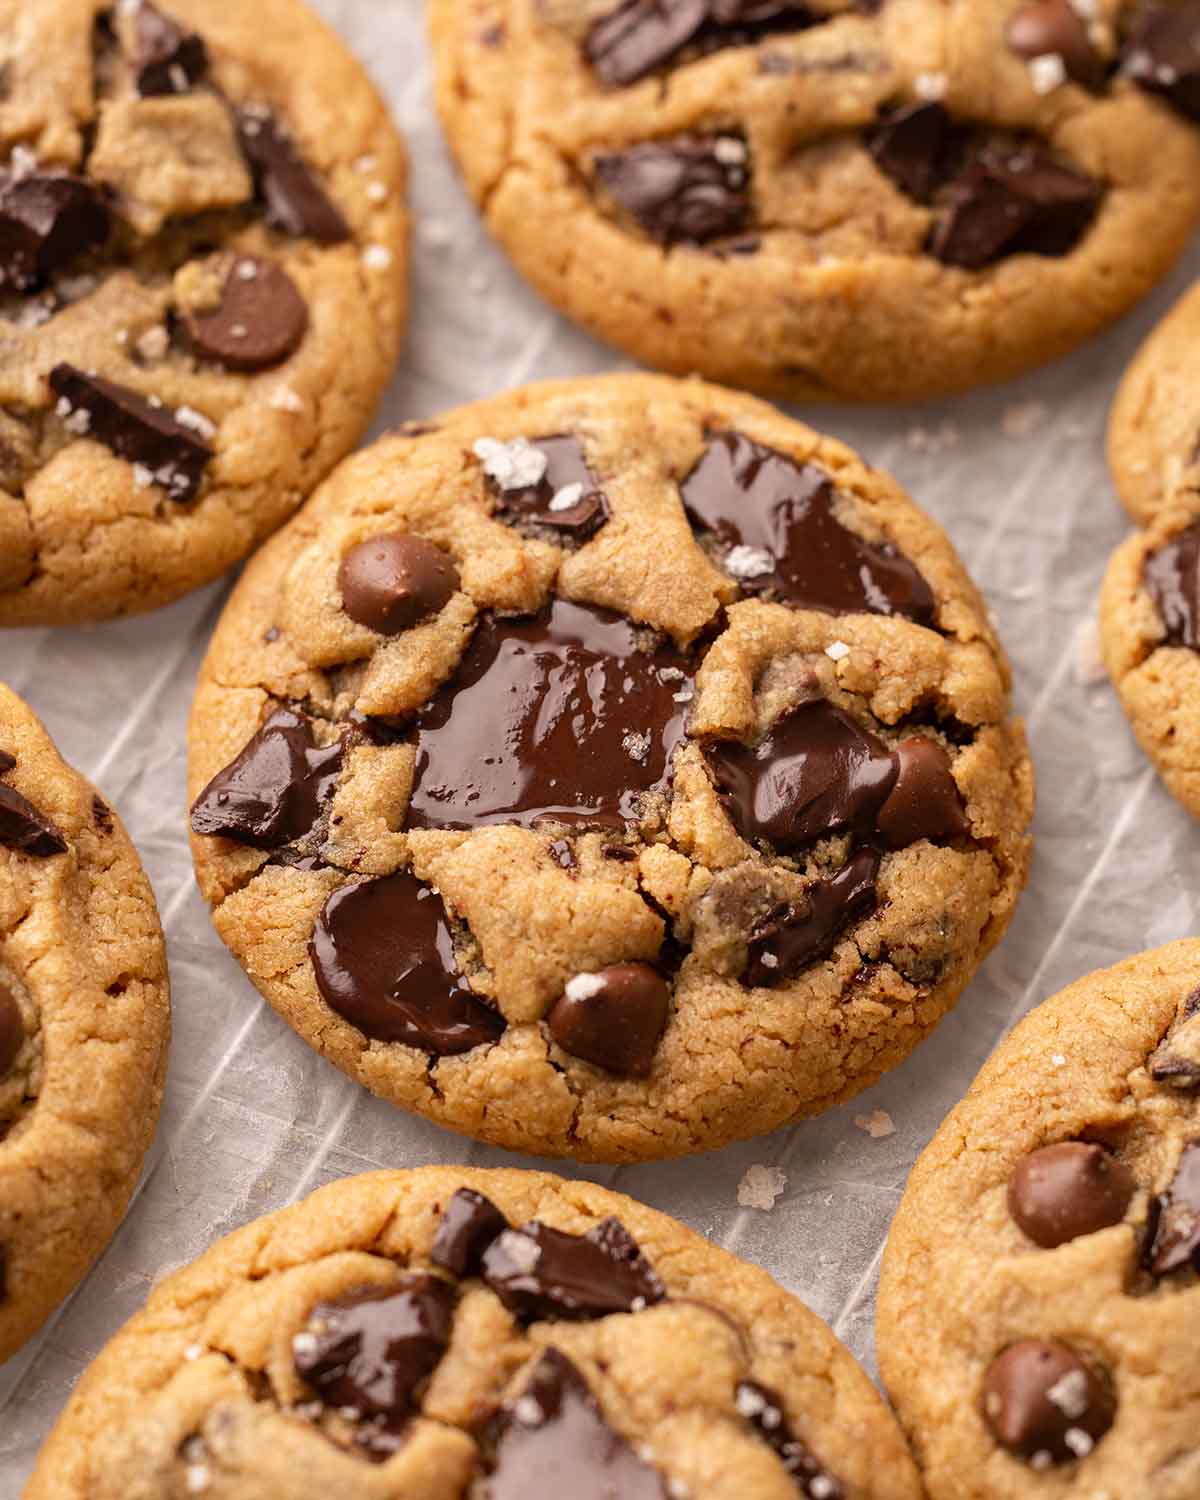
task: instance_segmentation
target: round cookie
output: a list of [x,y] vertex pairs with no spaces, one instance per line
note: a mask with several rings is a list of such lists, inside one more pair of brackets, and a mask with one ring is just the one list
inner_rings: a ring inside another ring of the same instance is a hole
[[516,265],[545,297],[591,331],[646,363],[797,399],[914,400],[1005,378],[1063,353],[1122,313],[1160,279],[1183,249],[1200,210],[1200,54],[1191,44],[1200,16],[1195,0],[1170,11],[1182,34],[1134,0],[1094,0],[1087,13],[1067,0],[809,0],[804,5],[751,0],[431,0],[440,113],[471,193]]
[[1200,815],[1200,498],[1178,490],[1145,529],[1134,534],[1116,550],[1107,569],[1100,601],[1101,640],[1105,664],[1137,738],[1171,792],[1195,817]]
[[766,1131],[844,1100],[900,1061],[947,1011],[1007,924],[1027,871],[1033,778],[1020,726],[1010,718],[1007,666],[978,595],[945,537],[887,477],[764,404],[703,384],[622,375],[532,386],[391,436],[343,465],[294,522],[253,560],[222,618],[201,673],[190,729],[193,850],[219,933],[270,1002],[308,1042],[364,1086],[439,1123],[513,1149],[599,1160],[665,1158]]
[[877,1341],[883,1378],[915,1451],[930,1500],[1097,1500],[1100,1496],[1190,1500],[1200,1489],[1200,1393],[1194,1376],[1200,1325],[1200,1118],[1200,941],[1187,940],[1143,954],[1080,980],[1034,1010],[1002,1044],[917,1163],[890,1233],[878,1305]]
[[1200,491],[1200,368],[1195,353],[1200,337],[1200,286],[1185,295],[1145,341],[1123,379],[1110,414],[1108,441],[1109,463],[1120,498],[1136,523],[1145,526],[1180,493]]
[[165,950],[154,898],[133,847],[116,815],[91,786],[61,760],[44,729],[20,699],[0,683],[0,1363],[19,1348],[81,1279],[109,1241],[128,1203],[157,1123],[166,1070],[170,1020]]
[[193,1265],[170,1277],[92,1365],[45,1446],[25,1500],[167,1500],[189,1493],[217,1500],[318,1500],[326,1497],[516,1500],[538,1492],[601,1500],[920,1500],[917,1475],[894,1420],[846,1350],[815,1316],[762,1272],[623,1195],[539,1173],[439,1167],[347,1178],[222,1240]]
[[12,0],[0,20],[5,83],[0,114],[0,626],[95,621],[159,606],[219,576],[280,525],[363,434],[393,370],[406,309],[406,159],[384,107],[358,62],[301,0],[162,0]]

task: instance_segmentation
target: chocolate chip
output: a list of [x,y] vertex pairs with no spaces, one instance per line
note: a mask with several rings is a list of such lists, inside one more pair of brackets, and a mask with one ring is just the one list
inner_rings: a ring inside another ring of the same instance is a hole
[[970,826],[952,773],[948,754],[935,742],[922,736],[901,741],[894,753],[898,773],[895,784],[877,815],[876,829],[884,844],[893,849],[903,848],[922,839],[954,838],[970,835]]
[[139,95],[150,96],[187,93],[208,72],[208,53],[204,42],[198,34],[186,30],[147,0],[141,0],[136,17],[136,38],[137,42],[136,79]]
[[1190,996],[1181,1015],[1166,1037],[1148,1060],[1148,1071],[1155,1082],[1167,1085],[1181,1093],[1193,1093],[1200,1090],[1200,990]]
[[768,1387],[752,1381],[742,1381],[737,1384],[735,1399],[737,1410],[750,1424],[759,1436],[776,1454],[801,1494],[809,1500],[844,1500],[845,1490],[790,1427],[780,1396]]
[[311,238],[322,244],[344,243],[352,237],[349,226],[308,164],[300,157],[291,139],[268,110],[246,107],[237,112],[236,123],[240,145],[255,181],[258,193],[265,202],[268,222],[291,236]]
[[441,611],[459,587],[460,579],[456,565],[446,552],[424,539],[404,532],[378,535],[354,546],[343,558],[337,575],[345,612],[356,622],[384,636],[398,636],[423,620]]
[[739,234],[749,227],[754,213],[749,193],[749,154],[744,142],[736,136],[680,136],[653,143],[638,144],[622,151],[597,155],[594,162],[597,178],[616,203],[626,210],[651,238],[664,245],[702,244],[720,237]]
[[749,747],[732,741],[706,744],[704,754],[720,792],[722,803],[742,837],[765,840],[786,852],[831,833],[850,830],[864,838],[873,833],[877,813],[898,779],[895,760],[885,745],[838,708],[822,699],[803,704],[777,723],[757,746]]
[[0,285],[18,292],[29,292],[40,286],[51,274],[87,252],[101,246],[109,237],[114,217],[103,190],[86,179],[64,172],[21,174],[0,174]]
[[[485,438],[475,445],[475,453],[482,459],[492,493],[497,497],[499,515],[506,521],[525,521],[566,534],[576,541],[586,541],[610,519],[610,508],[599,482],[588,465],[582,445],[576,437],[562,434],[504,444]],[[535,483],[524,483],[523,467],[543,468],[541,476]]]
[[0,1081],[10,1071],[25,1040],[24,1024],[21,1011],[15,997],[7,987],[0,983]]
[[7,752],[0,750],[0,775],[6,774],[16,766],[16,758]]
[[1072,1462],[1088,1455],[1112,1425],[1117,1405],[1107,1382],[1065,1344],[1028,1339],[1012,1345],[992,1361],[984,1377],[983,1416],[997,1442],[1036,1468]]
[[768,591],[784,602],[834,613],[867,612],[903,616],[923,625],[933,625],[937,606],[931,589],[912,563],[890,543],[871,543],[842,524],[834,514],[835,491],[827,474],[734,432],[713,433],[702,457],[681,485],[681,495],[692,526],[719,542],[725,566],[747,590]]
[[292,1341],[295,1370],[326,1406],[352,1410],[364,1419],[378,1419],[395,1431],[413,1414],[416,1393],[436,1368],[450,1340],[456,1299],[452,1286],[430,1275],[415,1275],[389,1287],[367,1287],[333,1301],[319,1303],[310,1312],[307,1328]]
[[407,827],[466,829],[503,822],[527,826],[542,820],[623,828],[638,819],[641,796],[667,788],[673,752],[684,739],[692,669],[686,657],[666,647],[643,652],[631,622],[616,613],[558,599],[540,616],[522,620],[485,614],[454,676],[416,717],[417,754]]
[[505,1216],[486,1196],[472,1189],[460,1188],[455,1193],[447,1206],[436,1234],[430,1254],[432,1262],[460,1278],[479,1274],[482,1256],[490,1244],[509,1227]]
[[1200,1272],[1200,1141],[1192,1141],[1184,1147],[1174,1178],[1165,1193],[1159,1195],[1153,1204],[1152,1226],[1144,1249],[1143,1264],[1156,1278],[1190,1267]]
[[101,835],[106,836],[112,833],[114,826],[114,821],[112,811],[99,796],[94,796],[92,802],[92,814],[94,823]]
[[240,255],[230,269],[223,285],[218,306],[210,311],[184,310],[181,321],[196,354],[214,361],[233,371],[249,373],[271,367],[290,357],[300,345],[308,328],[308,308],[294,281],[278,263],[258,257]]
[[1061,164],[1047,150],[1034,144],[1005,150],[989,149],[980,154],[947,188],[945,205],[930,238],[930,252],[945,263],[977,270],[1008,254],[1029,253],[1045,256],[1061,256],[1073,249],[1094,218],[1101,196],[1101,186],[1092,178]]
[[309,946],[318,987],[328,1006],[370,1038],[413,1046],[434,1056],[456,1055],[499,1040],[505,1029],[504,1018],[476,997],[457,968],[445,907],[441,897],[406,870],[387,877],[347,885],[334,892],[319,915]]
[[1200,650],[1200,522],[1196,522],[1173,537],[1170,541],[1147,557],[1143,567],[1143,579],[1165,628],[1167,644]]
[[1061,59],[1068,77],[1088,89],[1097,88],[1103,80],[1105,71],[1103,61],[1092,44],[1087,24],[1070,0],[1036,0],[1017,11],[1010,21],[1005,33],[1008,46],[1019,57],[1027,61],[1053,54]]
[[59,400],[58,410],[72,433],[100,441],[119,457],[144,468],[154,482],[163,487],[174,501],[187,502],[196,496],[214,450],[192,425],[184,425],[167,407],[128,388],[61,362],[50,371],[49,386]]
[[12,788],[0,784],[0,844],[24,854],[41,858],[49,857],[65,852],[68,845],[60,830],[22,795]]
[[526,1500],[538,1494],[582,1500],[667,1500],[668,1493],[662,1478],[605,1419],[580,1370],[559,1350],[553,1347],[543,1350],[518,1400],[502,1408],[489,1430],[490,1474],[481,1493],[489,1500]]
[[212,779],[193,805],[190,823],[195,834],[224,837],[257,849],[273,849],[298,841],[311,831],[335,790],[342,769],[344,746],[340,740],[322,748],[315,743],[312,720],[285,707],[275,710],[235,759]]
[[622,1077],[649,1077],[657,1047],[668,1020],[671,993],[664,977],[648,963],[631,962],[611,966],[592,973],[576,974],[547,1015],[547,1026],[555,1042],[566,1052]]
[[954,124],[946,108],[938,102],[926,102],[891,111],[866,133],[866,144],[878,167],[906,194],[919,202],[927,203],[950,176],[964,139],[964,132]]
[[1147,9],[1134,26],[1123,59],[1123,71],[1145,90],[1161,95],[1179,112],[1191,120],[1200,121],[1200,0],[1185,0],[1172,6],[1154,5]]
[[859,850],[837,874],[807,888],[807,909],[790,906],[778,909],[755,928],[750,937],[745,982],[752,987],[769,987],[792,978],[811,964],[829,956],[845,928],[874,908],[877,899],[876,884],[880,859],[874,850]]
[[1055,1144],[1031,1152],[1018,1163],[1009,1181],[1007,1200],[1010,1214],[1025,1235],[1040,1247],[1051,1249],[1122,1222],[1137,1186],[1130,1171],[1099,1144],[1074,1141]]
[[600,17],[589,30],[584,45],[585,55],[602,81],[616,85],[629,85],[673,60],[683,49],[693,46],[702,53],[752,42],[767,34],[799,30],[829,17],[814,15],[808,6],[780,0],[626,0],[613,11]]
[[641,1310],[666,1298],[665,1287],[619,1220],[610,1217],[582,1236],[562,1232],[537,1221],[503,1232],[483,1253],[482,1278],[518,1318],[527,1323],[547,1319],[590,1319]]

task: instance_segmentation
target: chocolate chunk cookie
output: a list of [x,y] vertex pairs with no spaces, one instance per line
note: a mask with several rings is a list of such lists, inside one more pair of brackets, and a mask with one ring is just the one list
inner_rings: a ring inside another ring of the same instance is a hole
[[1200,941],[1186,940],[1143,954],[1080,980],[1034,1010],[1001,1045],[915,1166],[889,1238],[878,1305],[877,1341],[882,1372],[899,1417],[911,1436],[930,1500],[1096,1500],[1100,1496],[1188,1500],[1200,1490],[1200,1397],[1193,1377],[1200,1306]]
[[164,1083],[170,1023],[165,949],[153,896],[132,845],[116,816],[95,790],[61,760],[42,726],[16,695],[0,683],[0,1364],[23,1344],[81,1279],[108,1242],[128,1203],[156,1125]]
[[248,1225],[165,1282],[87,1372],[42,1454],[26,1500],[169,1500],[192,1494],[214,1500],[321,1500],[352,1495],[366,1500],[526,1500],[535,1493],[605,1500],[920,1500],[916,1471],[895,1422],[854,1361],[819,1319],[763,1273],[627,1197],[543,1174],[446,1168],[372,1174],[338,1181],[294,1207]]
[[406,303],[406,159],[382,104],[358,63],[301,0],[163,0],[12,0],[0,23],[0,626],[91,621],[153,608],[215,578],[276,529],[362,436],[395,363]]
[[1100,627],[1105,663],[1135,734],[1171,792],[1195,816],[1200,817],[1200,612],[1200,496],[1182,487],[1166,500],[1148,524],[1119,547],[1110,561],[1101,594]]
[[642,375],[533,386],[389,438],[344,465],[296,522],[255,559],[226,610],[202,672],[191,724],[191,822],[198,875],[220,934],[273,1005],[308,1042],[367,1088],[443,1124],[519,1150],[606,1160],[675,1156],[771,1129],[847,1098],[901,1060],[949,1008],[1006,925],[1025,877],[1033,779],[1020,727],[1010,717],[1007,667],[977,594],[944,536],[889,479],[767,406],[713,387]]
[[646,363],[798,399],[913,400],[1008,377],[1069,350],[1124,311],[1158,281],[1183,249],[1200,209],[1200,4],[1134,0],[974,0],[950,5],[934,0],[434,0],[429,6],[442,122],[489,228],[537,290],[591,331]]

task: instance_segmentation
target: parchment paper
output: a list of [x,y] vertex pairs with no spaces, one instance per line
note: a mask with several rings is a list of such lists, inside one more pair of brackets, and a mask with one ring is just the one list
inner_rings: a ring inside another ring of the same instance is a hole
[[[1108,682],[1097,677],[1092,618],[1105,559],[1127,530],[1102,462],[1105,413],[1119,375],[1140,339],[1200,270],[1198,254],[1124,325],[1054,368],[999,390],[920,410],[811,409],[800,413],[897,475],[948,531],[993,608],[1015,669],[1017,704],[1026,716],[1040,780],[1034,875],[1011,930],[951,1016],[911,1060],[854,1103],[792,1130],[679,1164],[572,1170],[646,1200],[766,1268],[822,1316],[873,1371],[872,1312],[880,1251],[910,1165],[1004,1031],[1025,1011],[1080,974],[1196,930],[1200,832],[1164,791],[1133,742]],[[63,754],[100,787],[126,820],[155,886],[170,947],[175,1031],[167,1105],[139,1195],[108,1253],[50,1326],[0,1372],[0,1497],[16,1500],[39,1446],[81,1371],[163,1274],[196,1256],[218,1236],[345,1173],[439,1162],[538,1165],[472,1144],[372,1099],[311,1052],[267,1007],[216,938],[194,884],[185,838],[184,735],[193,678],[228,586],[213,587],[153,616],[91,629],[0,634],[0,673],[45,719]],[[383,85],[412,148],[416,213],[414,319],[405,357],[380,414],[379,428],[543,377],[619,368],[625,363],[576,331],[525,288],[484,233],[457,182],[434,118],[420,0],[317,0]],[[783,1170],[788,1184],[772,1211],[738,1207],[738,1183],[758,1164]]]

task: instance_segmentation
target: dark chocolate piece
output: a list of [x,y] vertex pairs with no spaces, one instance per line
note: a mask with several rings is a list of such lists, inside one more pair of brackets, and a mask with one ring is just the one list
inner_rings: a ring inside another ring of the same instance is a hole
[[353,547],[343,558],[337,575],[345,612],[351,619],[380,634],[394,637],[442,610],[459,587],[460,578],[456,565],[449,555],[429,541],[409,533],[389,533],[371,538]]
[[638,1311],[667,1297],[665,1288],[635,1242],[618,1220],[610,1217],[582,1236],[562,1232],[535,1220],[519,1228],[506,1230],[484,1251],[482,1277],[510,1310],[525,1323],[549,1319],[590,1319]]
[[106,836],[112,833],[114,826],[114,820],[112,811],[97,794],[92,801],[92,808],[93,822],[101,834]]
[[455,1193],[444,1211],[430,1254],[431,1261],[460,1278],[479,1275],[483,1255],[490,1244],[509,1227],[505,1216],[486,1196],[472,1189],[460,1188]]
[[1005,32],[1008,47],[1019,57],[1028,61],[1038,57],[1056,55],[1061,59],[1068,77],[1085,88],[1095,89],[1103,82],[1105,71],[1103,60],[1092,44],[1087,23],[1069,0],[1034,0],[1014,14]]
[[0,776],[6,774],[16,766],[16,758],[7,752],[0,750]]
[[921,203],[928,203],[952,174],[964,140],[964,131],[954,123],[944,105],[936,102],[925,102],[897,109],[887,114],[866,133],[866,144],[878,167],[906,194]]
[[498,502],[497,507],[502,519],[509,521],[522,520],[560,532],[576,541],[586,541],[611,518],[608,501],[589,466],[581,443],[573,435],[553,435],[531,440],[530,445],[545,461],[544,475],[536,484],[506,487],[489,474],[489,485]]
[[196,834],[225,837],[257,849],[276,849],[304,838],[311,831],[334,792],[342,769],[344,746],[341,740],[320,748],[314,741],[312,720],[289,709],[281,708],[274,711],[234,760],[214,777],[192,806],[191,827]]
[[640,143],[624,150],[597,155],[594,164],[597,178],[609,195],[653,239],[666,246],[678,244],[702,245],[717,238],[740,234],[750,226],[754,213],[749,191],[749,154],[739,136],[682,135],[657,142]]
[[1157,1278],[1191,1267],[1200,1272],[1200,1140],[1189,1142],[1184,1148],[1174,1178],[1165,1193],[1158,1195],[1153,1206],[1151,1224],[1143,1254],[1143,1265]]
[[1145,90],[1160,95],[1176,110],[1190,120],[1200,122],[1200,0],[1184,0],[1172,5],[1156,4],[1146,8],[1135,23],[1123,57],[1123,71]]
[[26,855],[41,858],[51,857],[66,851],[69,845],[60,830],[22,795],[11,787],[0,785],[0,844]]
[[111,231],[113,218],[107,197],[98,184],[66,172],[9,172],[0,174],[0,287],[18,292],[34,291],[52,274],[85,253],[104,244]]
[[622,1077],[649,1077],[657,1047],[668,1020],[671,989],[662,974],[649,963],[629,962],[574,976],[547,1015],[547,1026],[554,1041],[566,1052]]
[[302,159],[289,136],[270,112],[262,108],[247,107],[237,111],[236,124],[241,148],[253,175],[258,193],[265,203],[268,221],[283,232],[296,237],[306,237],[326,245],[347,242],[352,236],[348,224],[309,165]]
[[872,910],[877,901],[876,882],[881,857],[874,850],[864,849],[855,854],[837,874],[808,888],[808,908],[801,910],[791,906],[780,908],[757,926],[750,936],[745,982],[752,987],[768,987],[791,979],[808,966],[830,955],[845,928]]
[[914,737],[901,742],[893,752],[898,774],[894,785],[879,811],[876,822],[878,836],[887,848],[900,849],[918,841],[970,836],[970,826],[952,773],[948,755],[938,743],[925,737]]
[[585,39],[584,52],[601,81],[613,85],[628,85],[675,60],[684,49],[692,48],[701,53],[753,42],[766,35],[803,29],[829,17],[814,15],[808,6],[783,0],[627,0],[593,23]]
[[985,1375],[982,1400],[984,1419],[997,1442],[1036,1469],[1051,1464],[1067,1464],[1087,1456],[1112,1425],[1117,1405],[1108,1382],[1061,1342],[1027,1340],[1012,1345],[991,1362]]
[[740,1381],[736,1390],[736,1405],[739,1412],[750,1424],[759,1436],[777,1455],[802,1496],[809,1500],[845,1500],[845,1489],[820,1462],[803,1441],[792,1431],[779,1395],[769,1388],[753,1381]]
[[295,283],[279,263],[259,257],[240,255],[228,271],[216,309],[183,311],[182,324],[196,353],[236,372],[251,373],[271,367],[289,358],[302,343],[308,326],[308,307]]
[[1200,989],[1192,993],[1185,1002],[1182,1012],[1162,1042],[1148,1060],[1148,1070],[1152,1079],[1182,1093],[1193,1093],[1200,1089]]
[[1054,1144],[1035,1150],[1021,1159],[1009,1180],[1007,1200],[1010,1214],[1025,1235],[1040,1247],[1050,1249],[1122,1222],[1137,1186],[1129,1170],[1099,1144],[1074,1141]]
[[144,468],[174,501],[188,502],[199,492],[207,464],[213,457],[213,448],[192,426],[183,424],[169,408],[128,388],[61,362],[50,371],[49,386],[59,400],[58,411],[74,435],[90,437],[103,444],[119,457]]
[[198,34],[184,29],[149,0],[141,0],[135,23],[137,45],[136,80],[138,91],[142,96],[184,94],[205,77],[208,70],[208,55],[205,43]]
[[1154,602],[1165,629],[1166,643],[1200,651],[1200,522],[1195,522],[1147,557],[1143,566],[1143,581]]
[[343,886],[332,894],[318,917],[309,945],[319,990],[329,1007],[370,1038],[413,1046],[434,1056],[456,1055],[499,1040],[505,1029],[504,1017],[477,998],[457,968],[445,906],[440,896],[406,870],[386,877]]
[[25,1033],[22,1014],[15,997],[4,984],[0,982],[0,1082],[5,1077],[12,1067],[25,1039]]

